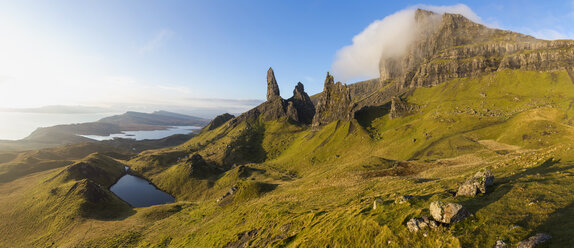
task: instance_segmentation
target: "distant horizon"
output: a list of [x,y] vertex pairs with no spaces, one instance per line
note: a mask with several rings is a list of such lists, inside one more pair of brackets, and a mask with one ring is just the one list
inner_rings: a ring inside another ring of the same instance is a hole
[[[296,84],[302,81],[308,94],[312,95],[322,92],[325,73],[330,72],[337,80],[347,84],[378,77],[378,62],[382,54],[402,49],[403,45],[394,41],[409,38],[405,22],[416,7],[442,13],[459,13],[472,20],[490,27],[514,31],[544,39],[574,39],[574,27],[568,24],[574,22],[574,0],[548,2],[522,1],[499,2],[490,0],[478,2],[434,1],[429,5],[415,1],[390,2],[368,1],[359,4],[350,2],[308,1],[275,2],[263,4],[255,1],[222,4],[216,1],[173,1],[168,3],[149,1],[130,2],[105,0],[91,3],[65,0],[45,2],[28,0],[0,2],[0,14],[5,22],[0,23],[0,54],[0,112],[2,120],[9,123],[0,126],[0,140],[23,125],[7,118],[7,113],[43,113],[77,115],[95,115],[100,113],[147,112],[162,110],[208,118],[224,113],[240,114],[262,103],[266,92],[265,73],[270,66],[274,69],[282,97],[289,98]],[[72,119],[63,118],[60,125]],[[37,125],[29,122],[25,126]]]
[[[4,130],[0,134],[0,140],[12,140],[10,141],[20,140],[29,136],[34,131],[39,128],[52,127],[50,126],[76,124],[95,122],[107,117],[124,114],[128,112],[150,113],[167,110],[157,110],[148,112],[142,111],[107,112],[76,113],[40,112],[20,112],[14,111],[10,112],[0,110],[0,119],[10,119],[12,123],[4,122],[0,122],[0,130]],[[205,117],[172,111],[166,111],[168,112],[190,116],[198,117],[210,120],[216,117]],[[240,113],[231,113],[230,114],[236,115]]]

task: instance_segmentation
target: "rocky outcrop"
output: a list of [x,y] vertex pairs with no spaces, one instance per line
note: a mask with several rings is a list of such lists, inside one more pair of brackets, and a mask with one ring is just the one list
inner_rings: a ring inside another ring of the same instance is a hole
[[443,223],[447,224],[461,221],[470,215],[470,214],[462,205],[454,203],[446,203],[439,201],[435,201],[430,204],[430,212],[434,220]]
[[305,124],[310,124],[315,112],[314,106],[309,96],[304,90],[303,84],[299,82],[293,92],[294,96],[286,100],[280,97],[279,93],[279,89],[271,67],[267,73],[267,83],[268,87],[267,94],[267,101],[252,109],[244,113],[235,119],[231,120],[230,125],[236,125],[239,123],[246,121],[252,121],[261,118],[266,121],[277,120],[283,118],[287,118],[293,121]]
[[272,68],[269,68],[267,72],[267,101],[280,97],[280,93],[279,88],[277,82],[275,78],[274,72]]
[[466,181],[461,185],[460,185],[458,190],[455,196],[474,196],[479,192],[484,194],[487,193],[487,187],[493,185],[494,181],[494,177],[492,173],[489,169],[485,169],[478,172],[471,178]]
[[227,198],[227,197],[231,196],[237,191],[238,187],[237,185],[234,185],[231,189],[222,196],[216,200],[217,203],[221,202]]
[[316,112],[312,122],[312,126],[316,127],[330,123],[337,120],[350,120],[352,116],[351,111],[353,104],[351,100],[350,91],[347,85],[345,85],[340,82],[334,83],[334,77],[328,73],[327,74],[324,85],[324,89],[316,107]]
[[519,243],[517,247],[520,248],[532,248],[549,240],[552,238],[550,235],[542,233],[539,233]]
[[189,177],[200,179],[205,179],[219,174],[223,172],[220,168],[210,164],[205,161],[202,156],[196,153],[187,159],[181,166],[185,166],[188,172],[187,172]]
[[407,225],[407,229],[411,232],[417,232],[426,228],[434,228],[438,227],[438,223],[427,216],[422,217],[410,219],[406,224]]
[[408,103],[404,100],[399,97],[393,97],[391,100],[391,107],[389,115],[390,119],[407,116],[412,114],[417,110],[417,106],[413,104]]
[[300,81],[296,86],[293,92],[293,96],[288,101],[293,103],[293,107],[296,112],[292,118],[302,123],[311,124],[315,113],[315,107],[308,94],[304,90],[304,86]]
[[235,118],[235,116],[228,113],[226,113],[216,117],[206,126],[205,130],[211,130],[215,129],[219,127],[228,121],[234,118]]

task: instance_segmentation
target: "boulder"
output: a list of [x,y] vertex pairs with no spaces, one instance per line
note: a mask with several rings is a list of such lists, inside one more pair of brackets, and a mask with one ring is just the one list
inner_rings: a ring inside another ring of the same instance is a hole
[[377,209],[377,205],[380,204],[384,203],[382,202],[384,201],[380,198],[376,198],[373,203],[373,209],[375,210]]
[[492,172],[488,169],[485,169],[478,172],[471,178],[466,181],[461,185],[460,185],[456,195],[459,196],[475,196],[478,192],[483,193],[487,193],[487,187],[493,185],[494,179]]
[[439,201],[435,201],[430,204],[430,212],[435,221],[448,224],[451,223],[458,222],[469,216],[470,214],[462,205],[454,203],[446,203]]
[[547,234],[541,233],[539,233],[519,243],[517,247],[520,248],[531,248],[535,247],[540,244],[545,242],[550,239],[551,239],[551,236]]
[[413,196],[409,195],[403,195],[399,197],[395,200],[395,204],[403,204],[408,202]]
[[416,218],[416,217],[411,219],[406,223],[407,227],[410,232],[416,232],[423,229],[428,227],[433,228],[437,227],[438,226],[437,222],[431,219],[427,216],[423,216],[425,217]]
[[507,247],[507,245],[504,241],[499,239],[499,240],[496,241],[494,248],[500,248]]

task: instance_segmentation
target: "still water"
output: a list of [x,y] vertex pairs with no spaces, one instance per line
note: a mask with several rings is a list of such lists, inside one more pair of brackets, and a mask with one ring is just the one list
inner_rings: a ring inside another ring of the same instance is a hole
[[93,122],[105,117],[119,113],[94,113],[80,114],[76,113],[72,114],[44,113],[31,113],[9,112],[4,112],[0,111],[0,140],[15,140],[22,139],[26,137],[39,127],[46,127],[63,124],[81,123],[88,122]]
[[116,138],[126,138],[138,140],[151,139],[159,139],[167,137],[172,135],[179,134],[188,134],[195,130],[200,129],[202,127],[192,126],[176,126],[168,129],[162,130],[157,130],[135,131],[125,131],[121,133],[117,134],[112,134],[108,136],[88,135],[81,135],[81,136],[92,139],[100,141],[105,140],[110,140]]
[[131,205],[133,207],[145,207],[175,202],[175,198],[157,188],[153,184],[142,178],[128,174],[126,174],[115,184],[111,186],[110,190],[120,198]]

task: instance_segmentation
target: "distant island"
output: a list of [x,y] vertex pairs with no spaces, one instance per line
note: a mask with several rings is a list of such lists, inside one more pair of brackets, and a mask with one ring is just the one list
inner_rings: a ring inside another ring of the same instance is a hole
[[49,127],[42,127],[37,129],[24,139],[14,141],[8,140],[0,140],[0,149],[5,150],[24,150],[44,148],[67,144],[91,141],[93,140],[79,135],[97,135],[104,136],[112,134],[120,133],[124,131],[161,130],[174,126],[197,126],[202,127],[207,125],[210,120],[199,117],[175,113],[162,110],[148,113],[129,111],[123,114],[103,118],[95,122],[91,122],[75,124],[58,125]]

